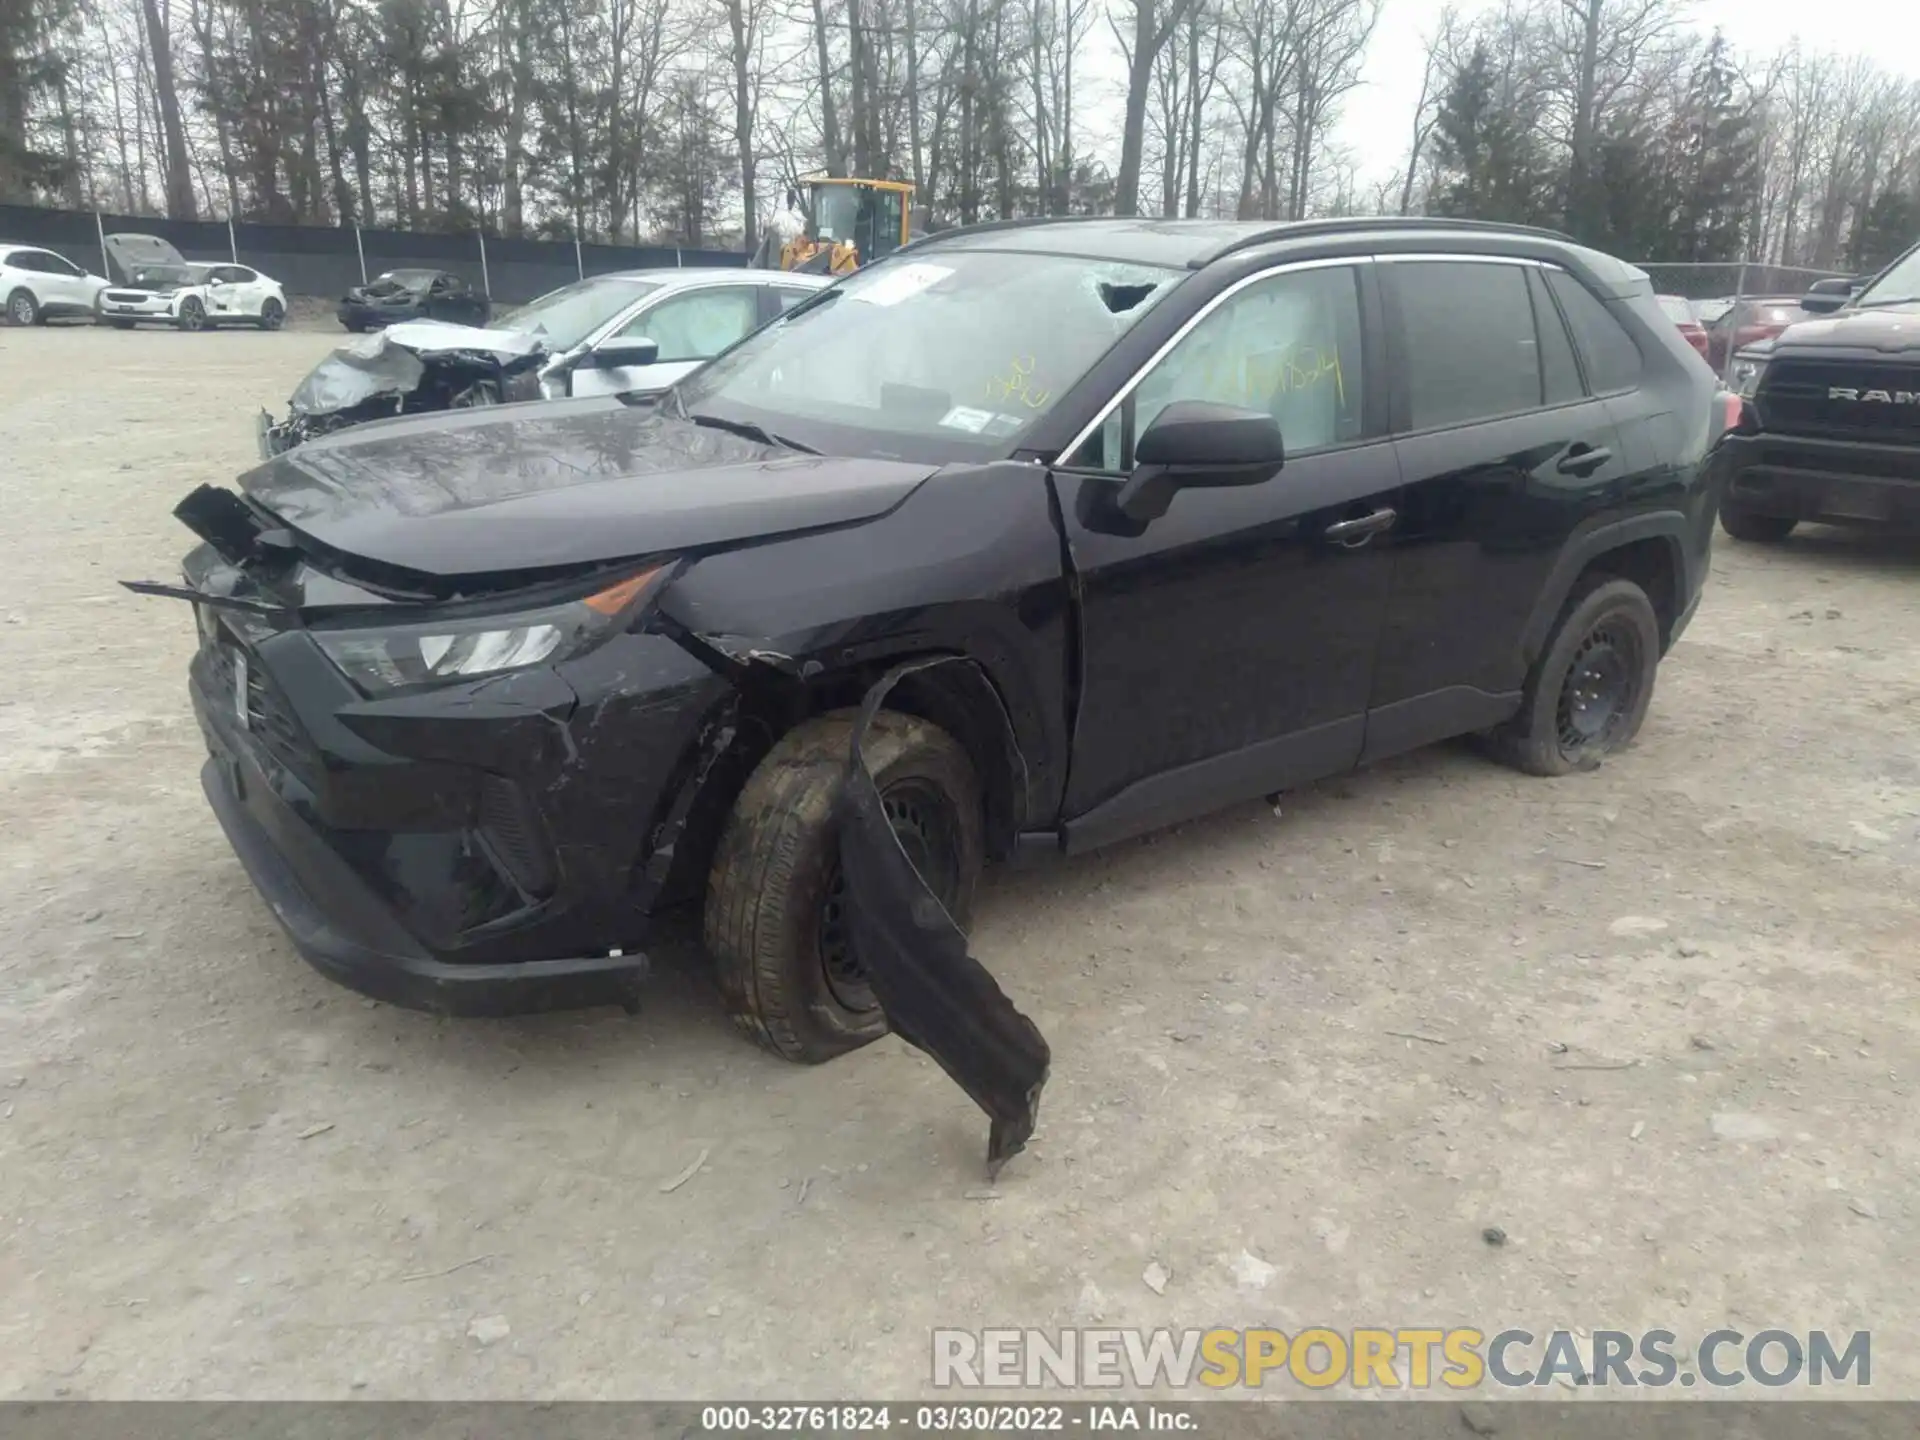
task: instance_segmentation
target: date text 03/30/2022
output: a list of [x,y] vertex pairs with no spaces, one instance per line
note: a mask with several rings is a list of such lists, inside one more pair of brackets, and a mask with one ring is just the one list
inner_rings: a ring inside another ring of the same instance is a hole
[[700,1430],[709,1434],[798,1433],[895,1430],[930,1433],[1116,1431],[1195,1432],[1199,1421],[1192,1406],[1100,1402],[1076,1404],[929,1404],[907,1405],[852,1403],[789,1405],[716,1405],[702,1408]]

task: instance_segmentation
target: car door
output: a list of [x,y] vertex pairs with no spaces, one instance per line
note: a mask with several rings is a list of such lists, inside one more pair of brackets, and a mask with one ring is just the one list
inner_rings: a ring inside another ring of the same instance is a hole
[[209,271],[208,306],[210,313],[226,319],[246,313],[249,296],[246,282],[251,279],[251,272],[237,266],[213,266]]
[[600,368],[586,363],[574,369],[571,392],[574,396],[660,392],[759,326],[759,285],[752,283],[707,285],[666,294],[644,308],[603,340],[647,338],[659,346],[656,359],[648,365]]
[[[1070,850],[1088,849],[1186,816],[1346,769],[1360,756],[1375,643],[1387,600],[1390,559],[1377,540],[1394,522],[1398,476],[1380,391],[1377,292],[1370,263],[1346,260],[1300,264],[1251,276],[1214,298],[1122,392],[1051,474],[1080,594],[1082,633],[1072,767],[1063,811]],[[1287,452],[1282,470],[1263,483],[1234,488],[1179,490],[1164,515],[1140,525],[1114,513],[1111,502],[1132,466],[1133,441],[1168,403],[1193,398],[1264,410],[1276,417]]]
[[1462,255],[1383,260],[1380,266],[1392,368],[1395,444],[1404,488],[1401,518],[1384,548],[1393,558],[1393,586],[1373,681],[1365,755],[1367,761],[1493,724],[1511,714],[1525,678],[1521,636],[1570,531],[1629,470],[1614,415],[1583,383],[1564,319],[1539,265],[1525,260]]
[[92,296],[83,289],[83,272],[53,252],[32,251],[24,258],[36,272],[33,284],[42,308],[66,308],[91,305]]

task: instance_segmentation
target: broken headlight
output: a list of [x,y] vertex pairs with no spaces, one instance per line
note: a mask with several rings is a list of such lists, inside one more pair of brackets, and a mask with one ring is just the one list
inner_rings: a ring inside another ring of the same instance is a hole
[[398,688],[498,674],[568,657],[593,644],[630,613],[663,567],[656,567],[584,597],[524,611],[452,617],[375,629],[313,629],[310,633],[335,665],[361,689],[374,693]]
[[1734,393],[1744,399],[1751,400],[1757,392],[1768,363],[1768,354],[1763,350],[1751,348],[1736,353],[1729,372],[1728,383]]

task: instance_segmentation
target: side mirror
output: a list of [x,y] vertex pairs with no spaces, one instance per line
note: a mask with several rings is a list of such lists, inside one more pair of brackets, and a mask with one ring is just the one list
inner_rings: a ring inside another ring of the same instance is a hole
[[606,340],[582,357],[579,363],[580,367],[606,370],[648,365],[657,361],[659,348],[656,342],[644,337],[617,337]]
[[1279,472],[1284,464],[1284,445],[1278,425],[1268,413],[1205,401],[1177,401],[1165,407],[1140,437],[1135,448],[1135,467],[1116,498],[1116,509],[1137,522],[1163,516],[1180,488],[1237,486],[1263,483]]
[[1809,291],[1799,302],[1801,309],[1810,314],[1828,314],[1839,311],[1849,302],[1850,294],[1844,293]]

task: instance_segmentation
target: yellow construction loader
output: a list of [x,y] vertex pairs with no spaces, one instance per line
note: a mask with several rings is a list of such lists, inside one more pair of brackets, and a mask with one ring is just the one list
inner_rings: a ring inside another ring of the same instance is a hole
[[[907,182],[818,176],[805,182],[809,192],[806,231],[787,240],[781,247],[778,263],[780,270],[841,275],[880,258],[907,243],[911,233],[914,186]],[[790,208],[798,197],[790,194]]]

